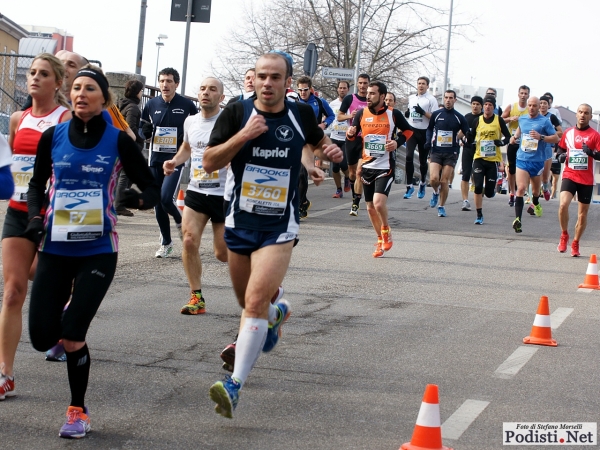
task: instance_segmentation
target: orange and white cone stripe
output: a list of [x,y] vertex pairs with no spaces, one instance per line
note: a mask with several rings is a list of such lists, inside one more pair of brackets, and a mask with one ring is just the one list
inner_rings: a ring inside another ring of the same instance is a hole
[[429,383],[426,387],[423,399],[416,422],[410,443],[406,443],[401,446],[399,450],[453,450],[442,446],[441,425],[439,405],[438,386]]
[[557,346],[556,340],[552,339],[551,320],[550,318],[548,296],[541,296],[538,308],[531,331],[530,335],[522,339],[525,344],[531,344],[551,346]]
[[185,205],[184,196],[184,191],[181,189],[180,189],[178,194],[176,204],[178,209],[179,209],[182,213]]
[[600,287],[598,271],[597,258],[596,254],[591,254],[583,284],[579,284],[579,288],[600,290]]

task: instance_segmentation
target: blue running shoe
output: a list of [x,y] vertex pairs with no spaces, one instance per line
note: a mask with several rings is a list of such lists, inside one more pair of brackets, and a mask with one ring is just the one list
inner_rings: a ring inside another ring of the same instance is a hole
[[291,310],[288,302],[284,299],[283,299],[274,305],[279,311],[278,319],[273,325],[269,324],[268,330],[265,343],[263,347],[263,352],[270,352],[276,345],[278,341],[281,336],[281,327],[288,319],[291,313]]
[[477,217],[474,223],[474,224],[478,225],[482,225],[484,223],[484,219],[483,216],[479,216],[481,217]]
[[66,362],[66,355],[62,340],[60,340],[56,345],[46,352],[46,361]]
[[439,206],[438,209],[438,217],[446,217],[446,213],[445,208],[444,206]]
[[437,205],[439,197],[439,193],[433,193],[430,202],[430,207],[433,208]]
[[419,184],[418,197],[419,199],[423,199],[425,197],[426,185],[424,184]]
[[91,432],[91,428],[89,414],[87,407],[83,408],[79,407],[69,406],[67,412],[67,420],[61,428],[59,432],[59,437],[71,439],[76,439],[85,437],[87,433]]
[[412,196],[415,190],[413,186],[411,185],[407,187],[407,191],[404,196],[404,199],[410,199]]
[[241,387],[240,383],[230,376],[226,375],[223,381],[219,381],[212,385],[209,391],[210,398],[216,403],[215,410],[217,413],[227,418],[233,418],[232,413],[235,409],[238,403],[239,397],[239,391]]

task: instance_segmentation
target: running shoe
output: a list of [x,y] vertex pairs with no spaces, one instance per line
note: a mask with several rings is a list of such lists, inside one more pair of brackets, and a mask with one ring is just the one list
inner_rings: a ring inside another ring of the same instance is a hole
[[531,204],[530,204],[527,210],[527,213],[533,216],[534,214],[535,216],[535,205]]
[[484,221],[483,215],[478,217],[477,217],[474,222],[474,224],[479,225],[483,225]]
[[543,210],[541,204],[537,204],[539,205],[535,205],[534,210],[534,212],[537,217],[541,217],[543,213]]
[[514,194],[510,194],[509,197],[509,201],[508,203],[509,207],[514,207],[515,201],[515,196]]
[[307,218],[308,216],[308,211],[312,205],[310,201],[307,200],[306,202],[301,205],[300,204],[299,210],[300,220],[303,220]]
[[270,301],[272,305],[278,302],[282,297],[284,293],[284,289],[283,286],[279,286],[277,290],[272,297]]
[[521,233],[522,231],[521,221],[517,216],[513,222],[512,226],[516,233]]
[[46,361],[65,362],[66,360],[66,355],[64,347],[62,340],[59,340],[56,345],[46,352],[45,357]]
[[190,298],[187,304],[181,308],[180,313],[186,315],[194,315],[203,314],[206,312],[205,307],[205,301],[202,295],[198,296],[193,292],[191,292]]
[[430,207],[433,208],[437,205],[439,198],[439,193],[435,193],[435,191],[432,195],[432,197],[429,204]]
[[220,355],[220,356],[222,360],[225,363],[233,367],[235,362],[236,341],[235,341],[224,348]]
[[134,213],[131,211],[125,208],[121,208],[123,209],[116,209],[116,211],[117,215],[122,216],[130,217],[134,216]]
[[226,363],[224,362],[222,365],[222,369],[227,371],[229,372],[233,372],[234,370],[234,366]]
[[0,400],[5,400],[6,397],[16,396],[14,377],[10,377],[7,375],[0,373]]
[[69,406],[66,414],[67,420],[61,428],[59,432],[59,437],[64,438],[81,438],[85,437],[87,433],[91,432],[91,428],[89,414],[87,407],[85,408]]
[[545,200],[548,201],[550,200],[551,196],[551,194],[549,190],[548,189],[544,189],[543,194]]
[[568,233],[562,233],[560,239],[559,243],[557,247],[557,250],[562,253],[566,252],[569,239],[569,237]]
[[343,187],[344,192],[350,192],[351,190],[351,183],[349,178],[345,177],[344,180],[344,189]]
[[354,216],[358,216],[359,205],[355,204],[352,204],[351,210],[349,214],[349,215]]
[[530,196],[529,196],[525,199],[524,204],[531,204],[532,201]]
[[341,188],[337,188],[336,192],[335,193],[332,197],[333,198],[343,198],[343,190]]
[[278,317],[275,323],[269,325],[265,342],[262,352],[269,352],[277,345],[278,341],[281,336],[282,332],[282,326],[288,319],[291,313],[291,310],[288,302],[284,298],[277,303],[276,302],[275,306],[278,310]]
[[372,255],[373,257],[378,258],[383,257],[384,253],[382,246],[383,245],[383,241],[382,239],[378,239],[377,244],[375,244],[376,249],[375,250]]
[[579,241],[575,240],[573,240],[571,246],[571,256],[574,257],[578,257],[580,256],[579,245]]
[[446,217],[446,213],[445,208],[444,206],[439,206],[438,209],[438,217]]
[[468,200],[464,200],[463,202],[462,211],[471,211],[471,206],[469,201]]
[[209,392],[210,398],[216,403],[215,410],[217,413],[227,418],[233,418],[232,414],[238,404],[239,396],[239,391],[241,387],[240,383],[227,374],[223,381],[219,381],[212,385]]
[[422,199],[425,197],[426,189],[426,185],[424,184],[419,184],[418,194],[418,198],[421,199]]
[[392,249],[393,244],[391,230],[390,228],[386,229],[381,228],[382,244],[382,250],[386,252]]
[[161,245],[160,247],[155,254],[156,259],[157,258],[165,258],[170,257],[173,252],[173,244],[171,243],[167,245]]
[[407,190],[405,194],[404,195],[404,199],[410,199],[412,196],[415,190],[413,186],[411,185],[409,186],[407,186]]

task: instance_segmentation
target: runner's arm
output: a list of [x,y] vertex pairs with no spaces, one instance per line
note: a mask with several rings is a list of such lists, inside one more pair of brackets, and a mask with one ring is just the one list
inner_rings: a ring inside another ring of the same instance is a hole
[[40,217],[40,212],[44,204],[46,196],[45,193],[46,185],[52,173],[52,160],[51,158],[52,144],[55,127],[51,127],[42,133],[38,144],[35,163],[32,176],[30,180],[27,196],[28,215],[29,221],[35,217]]
[[336,118],[337,121],[341,122],[352,119],[352,115],[350,114],[346,114],[350,107],[352,103],[353,98],[353,94],[350,94],[345,97],[344,98],[339,108]]
[[137,196],[138,204],[128,204],[127,206],[134,207],[145,210],[153,207],[160,202],[160,186],[147,165],[145,160],[137,144],[126,136],[124,133],[119,133],[117,144],[120,158],[127,177],[143,192],[139,193],[131,189],[126,190],[123,197],[128,197]]

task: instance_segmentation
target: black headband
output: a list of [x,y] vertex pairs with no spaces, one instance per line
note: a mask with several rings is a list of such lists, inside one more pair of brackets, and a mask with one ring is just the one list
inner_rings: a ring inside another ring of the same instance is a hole
[[109,100],[108,85],[108,81],[104,75],[100,72],[94,69],[90,68],[84,68],[79,70],[73,80],[73,81],[80,77],[87,77],[91,78],[96,81],[100,88],[104,97],[105,102]]

